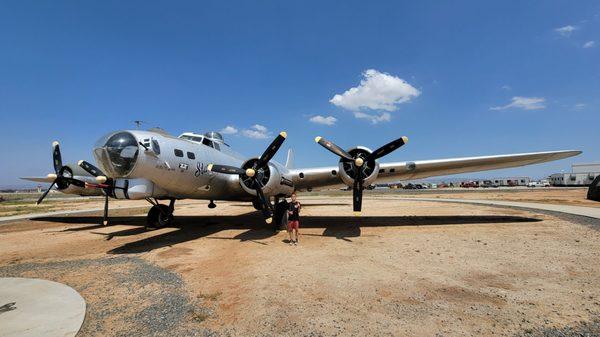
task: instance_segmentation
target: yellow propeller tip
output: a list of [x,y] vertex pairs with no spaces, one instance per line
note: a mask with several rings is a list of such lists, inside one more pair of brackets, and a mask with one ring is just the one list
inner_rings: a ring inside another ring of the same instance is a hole
[[47,178],[51,179],[55,179],[57,178],[57,174],[56,174],[51,173],[47,175]]
[[79,160],[77,164],[79,165],[77,166],[81,166],[84,161],[85,160]]
[[319,143],[322,138],[323,137],[318,136],[316,137],[315,138],[315,142],[318,143]]
[[266,218],[265,221],[267,224],[271,224],[272,222],[272,218]]
[[55,147],[59,145],[59,142],[57,141],[53,141],[52,146]]
[[104,222],[103,220],[103,224],[105,227],[108,223],[109,222],[105,220]]
[[283,138],[287,138],[287,133],[285,131],[281,131],[283,132],[280,132],[280,134]]
[[212,171],[213,165],[214,164],[209,164],[208,166],[207,164],[207,169],[208,171]]
[[401,137],[404,143],[407,143],[408,141],[408,137],[404,136],[402,137]]
[[98,176],[95,178],[97,182],[101,183],[101,184],[107,181],[107,177],[103,176]]
[[361,212],[360,211],[356,211],[355,210],[354,215],[358,217],[359,216],[361,216]]

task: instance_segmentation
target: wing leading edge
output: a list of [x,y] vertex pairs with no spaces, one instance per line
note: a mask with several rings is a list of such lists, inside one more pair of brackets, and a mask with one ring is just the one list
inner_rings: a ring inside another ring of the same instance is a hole
[[[376,182],[385,182],[426,178],[430,177],[508,168],[542,163],[566,158],[578,155],[583,151],[571,150],[555,151],[485,156],[456,158],[402,162],[380,163],[380,170]],[[337,166],[328,167],[292,170],[294,183],[297,189],[328,187],[342,184],[340,178],[331,172],[339,170]]]

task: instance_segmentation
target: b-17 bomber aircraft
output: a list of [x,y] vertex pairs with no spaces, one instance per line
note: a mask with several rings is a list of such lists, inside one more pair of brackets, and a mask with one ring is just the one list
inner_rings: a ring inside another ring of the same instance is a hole
[[514,167],[553,161],[577,155],[582,151],[557,151],[386,163],[380,162],[381,158],[396,150],[407,143],[407,137],[401,137],[373,151],[363,146],[355,146],[346,150],[321,137],[315,137],[316,142],[339,157],[337,165],[311,168],[294,168],[292,155],[290,150],[285,166],[272,160],[288,135],[282,131],[259,157],[245,157],[233,151],[224,141],[222,135],[216,132],[209,132],[203,135],[187,132],[175,137],[156,127],[147,131],[139,130],[127,130],[112,132],[98,140],[92,151],[98,167],[86,161],[63,165],[59,142],[52,143],[54,172],[44,177],[25,177],[21,179],[52,184],[38,200],[39,205],[54,186],[63,193],[85,195],[105,195],[103,224],[108,224],[108,198],[123,199],[145,199],[152,204],[147,216],[147,227],[157,228],[170,225],[173,220],[175,201],[179,199],[197,199],[210,200],[208,208],[216,208],[215,200],[241,201],[252,202],[253,206],[262,213],[267,223],[271,223],[274,209],[271,199],[276,203],[283,197],[289,197],[293,191],[312,190],[346,185],[353,189],[353,211],[358,214],[361,210],[363,189],[376,182],[387,182]]

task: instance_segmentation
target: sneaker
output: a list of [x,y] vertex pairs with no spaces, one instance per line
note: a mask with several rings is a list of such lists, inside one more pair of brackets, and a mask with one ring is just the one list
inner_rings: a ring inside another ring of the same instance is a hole
[[294,241],[290,240],[289,243],[290,246],[294,244]]
[[297,239],[295,242],[294,240],[294,245],[297,245],[298,243]]

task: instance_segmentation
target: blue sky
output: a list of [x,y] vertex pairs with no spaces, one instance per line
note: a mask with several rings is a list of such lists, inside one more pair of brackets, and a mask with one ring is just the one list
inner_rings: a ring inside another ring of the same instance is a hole
[[[19,185],[18,175],[43,175],[51,171],[51,141],[61,141],[64,160],[92,159],[91,147],[100,136],[114,129],[133,128],[133,120],[145,120],[148,127],[159,126],[170,132],[220,130],[229,125],[238,131],[225,140],[245,155],[259,155],[271,139],[256,139],[266,133],[251,126],[257,124],[267,128],[266,134],[287,130],[286,147],[294,147],[297,166],[318,166],[336,164],[335,157],[314,143],[314,136],[322,135],[343,146],[360,144],[373,148],[405,134],[411,142],[384,160],[396,161],[579,148],[585,153],[577,158],[537,166],[471,175],[483,177],[519,174],[538,177],[569,168],[572,162],[600,162],[600,3],[592,1],[506,1],[342,2],[111,1],[1,1],[0,6],[0,128],[5,145],[1,148],[0,186]],[[361,95],[347,95],[340,106],[329,101],[355,87]],[[336,118],[332,126],[309,121],[316,116]],[[366,115],[383,117],[377,124],[360,117]],[[365,76],[369,69],[376,72],[372,83]],[[276,158],[284,162],[285,150]]]

